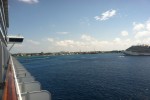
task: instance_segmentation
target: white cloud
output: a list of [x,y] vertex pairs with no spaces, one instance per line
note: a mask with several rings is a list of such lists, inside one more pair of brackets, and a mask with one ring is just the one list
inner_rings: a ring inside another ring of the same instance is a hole
[[127,39],[124,41],[128,42],[131,42],[131,39]]
[[55,43],[59,46],[73,46],[74,45],[74,41],[72,40],[62,40],[64,41],[59,41]]
[[123,36],[128,36],[128,32],[126,31],[122,31],[121,34]]
[[141,40],[146,39],[150,37],[150,20],[149,20],[144,23],[140,23],[136,24],[135,22],[133,23],[134,37],[139,40]]
[[140,31],[136,33],[135,38],[143,38],[149,36],[150,36],[150,31]]
[[94,17],[95,19],[100,21],[107,20],[112,17],[116,15],[116,10],[112,10],[114,9],[110,10],[109,10],[101,14],[100,16],[96,16]]
[[122,40],[120,38],[116,38],[115,37],[114,42],[120,42]]
[[138,23],[140,24],[136,24],[134,21],[133,26],[133,30],[135,31],[139,31],[145,28],[144,24]]
[[69,32],[56,32],[59,34],[63,34],[64,35],[69,34]]
[[52,38],[48,38],[46,39],[50,42],[54,42],[54,39]]
[[146,29],[150,31],[150,21],[149,19],[146,23]]
[[81,39],[86,41],[90,41],[94,40],[94,38],[88,35],[83,34],[81,37]]
[[32,40],[26,40],[27,42],[35,45],[39,45],[40,43],[36,41]]
[[39,2],[39,0],[18,0],[18,1],[30,4],[34,4]]

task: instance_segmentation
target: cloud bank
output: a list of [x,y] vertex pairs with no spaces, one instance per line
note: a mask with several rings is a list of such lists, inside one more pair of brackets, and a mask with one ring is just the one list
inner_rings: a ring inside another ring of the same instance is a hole
[[12,53],[25,52],[25,53],[38,52],[50,52],[67,51],[89,51],[98,50],[102,51],[115,50],[119,50],[126,49],[131,43],[130,39],[124,39],[124,40],[118,37],[112,40],[100,40],[96,38],[86,34],[82,34],[78,39],[66,39],[62,40],[57,38],[51,38],[51,37],[43,39],[37,41],[29,39],[30,40],[25,40],[23,44],[21,45],[14,45],[16,46],[12,49]]
[[142,39],[150,37],[150,20],[149,20],[144,23],[138,23],[138,24],[134,22],[133,25],[133,29],[135,36],[133,36],[137,39]]
[[121,35],[124,36],[128,36],[128,32],[124,30],[124,31],[121,32]]

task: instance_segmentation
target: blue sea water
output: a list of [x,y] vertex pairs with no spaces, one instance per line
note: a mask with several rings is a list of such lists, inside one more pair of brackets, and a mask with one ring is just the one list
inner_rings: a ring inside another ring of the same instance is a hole
[[25,57],[19,57],[18,59],[25,67],[36,79],[38,81],[41,83],[43,89],[50,91],[52,95],[52,99],[55,100],[150,100],[150,56],[123,56],[123,54],[94,54],[90,55],[80,55],[58,56],[53,56]]

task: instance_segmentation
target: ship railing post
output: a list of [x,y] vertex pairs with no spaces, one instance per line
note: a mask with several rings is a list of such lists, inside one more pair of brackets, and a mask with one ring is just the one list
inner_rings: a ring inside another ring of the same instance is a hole
[[3,84],[3,78],[4,74],[3,76],[4,72],[3,70],[5,69],[3,69],[4,63],[3,59],[4,61],[3,57],[4,59],[3,54],[3,46],[1,40],[0,41],[0,87],[2,90]]

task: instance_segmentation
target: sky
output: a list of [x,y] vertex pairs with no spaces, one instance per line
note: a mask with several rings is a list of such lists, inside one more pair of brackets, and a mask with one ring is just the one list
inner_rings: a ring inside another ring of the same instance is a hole
[[[150,0],[9,0],[9,22],[8,35],[21,35],[25,38],[23,44],[16,44],[11,51],[13,53],[21,53],[48,52],[71,51],[101,51],[120,50],[124,50],[133,45],[146,44],[150,45]],[[8,47],[12,45],[10,44]]]

